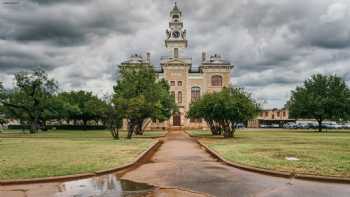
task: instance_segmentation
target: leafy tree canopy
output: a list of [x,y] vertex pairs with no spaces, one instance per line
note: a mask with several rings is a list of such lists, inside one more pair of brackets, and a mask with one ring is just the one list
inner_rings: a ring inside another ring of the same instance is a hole
[[16,116],[20,119],[25,117],[31,125],[31,132],[36,132],[39,128],[40,122],[43,117],[43,112],[48,108],[51,98],[57,90],[58,87],[56,82],[52,79],[49,79],[45,71],[39,69],[32,72],[20,72],[15,75],[15,88],[10,91],[4,91],[2,86],[0,102],[8,109],[4,111],[12,112],[9,114]]
[[65,92],[59,93],[56,99],[56,103],[57,107],[60,111],[59,114],[65,119],[69,121],[72,120],[78,121],[82,121],[84,126],[86,126],[88,122],[92,120],[98,121],[102,119],[106,107],[106,103],[90,92],[82,91],[75,91]]
[[325,120],[349,120],[350,116],[350,90],[343,79],[335,75],[326,75],[316,74],[309,79],[305,81],[303,86],[297,88],[293,91],[290,99],[287,104],[289,110],[290,116],[295,118],[316,119],[319,124],[319,131],[322,132],[322,122]]
[[162,80],[158,81],[152,67],[145,65],[134,65],[136,66],[124,68],[120,70],[120,76],[116,86],[114,88],[114,93],[113,102],[118,112],[122,114],[122,116],[128,120],[128,137],[131,138],[133,133],[142,134],[145,126],[152,120],[164,121],[170,118],[172,113],[176,110],[176,106],[174,98],[169,94],[169,86],[166,81]]
[[190,118],[200,119],[204,119],[208,124],[214,136],[215,135],[220,135],[223,131],[224,137],[233,137],[237,124],[245,122],[255,117],[258,113],[260,109],[258,104],[251,98],[251,95],[240,88],[228,87],[230,88],[224,88],[221,92],[209,93],[205,95],[197,101],[191,104],[190,109],[187,115]]

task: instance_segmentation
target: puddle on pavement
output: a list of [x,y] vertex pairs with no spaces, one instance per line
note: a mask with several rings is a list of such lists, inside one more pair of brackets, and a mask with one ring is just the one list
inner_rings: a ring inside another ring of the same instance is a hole
[[72,181],[62,183],[58,185],[58,192],[53,196],[58,197],[143,197],[148,195],[154,191],[154,187],[146,184],[131,182],[132,181],[122,180],[118,179],[116,176],[111,174],[112,175],[108,175],[97,177],[91,178]]
[[181,189],[173,188],[161,188],[142,183],[138,183],[126,180],[120,179],[114,174],[109,174],[109,175],[77,180],[58,183],[49,183],[37,184],[21,185],[9,186],[0,188],[0,197],[14,197],[23,196],[30,197],[165,197],[163,196],[172,197],[177,197],[181,196],[192,197],[201,197],[208,196]]

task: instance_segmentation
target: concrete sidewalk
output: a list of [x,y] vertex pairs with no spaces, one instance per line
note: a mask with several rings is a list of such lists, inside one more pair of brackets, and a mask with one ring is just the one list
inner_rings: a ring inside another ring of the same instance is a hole
[[323,183],[308,181],[274,177],[241,170],[228,166],[218,162],[205,151],[192,139],[187,134],[182,131],[171,131],[165,139],[164,143],[151,159],[149,162],[123,175],[122,179],[127,179],[139,182],[144,182],[158,186],[169,187],[178,187],[193,191],[206,193],[214,196],[223,197],[267,196],[290,197],[303,196],[328,197],[350,197],[350,184],[344,184]]

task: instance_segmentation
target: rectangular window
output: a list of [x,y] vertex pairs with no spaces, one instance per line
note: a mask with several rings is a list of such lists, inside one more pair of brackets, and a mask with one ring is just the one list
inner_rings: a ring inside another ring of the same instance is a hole
[[178,86],[182,86],[182,81],[178,81]]
[[286,112],[284,110],[283,115],[283,117],[286,117]]
[[265,112],[265,117],[268,117],[268,112]]
[[178,98],[178,103],[182,103],[182,92],[180,90],[178,93],[178,97],[177,100]]
[[171,91],[171,96],[175,97],[175,92],[173,91]]
[[216,75],[215,75],[211,77],[211,85],[214,86],[222,86],[222,76]]
[[200,99],[200,87],[194,86],[196,87],[192,87],[191,90],[191,102],[194,102]]
[[170,84],[171,86],[175,86],[175,81],[171,81]]
[[277,117],[280,117],[280,112],[277,112]]
[[178,48],[174,48],[174,58],[178,58],[179,56],[179,49]]

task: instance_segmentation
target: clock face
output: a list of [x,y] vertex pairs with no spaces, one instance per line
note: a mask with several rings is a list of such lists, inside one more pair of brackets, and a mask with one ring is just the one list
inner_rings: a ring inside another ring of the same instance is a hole
[[176,31],[175,30],[172,34],[174,38],[179,38],[180,36],[180,32]]

